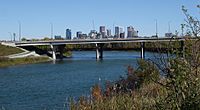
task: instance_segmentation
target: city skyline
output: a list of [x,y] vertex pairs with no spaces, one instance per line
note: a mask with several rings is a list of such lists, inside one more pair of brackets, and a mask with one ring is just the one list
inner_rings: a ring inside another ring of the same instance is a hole
[[84,33],[81,31],[76,31],[76,35],[74,36],[72,36],[72,32],[70,28],[68,28],[66,29],[66,33],[65,37],[60,35],[55,35],[54,39],[59,39],[63,38],[64,39],[94,39],[111,38],[127,38],[140,37],[142,36],[138,36],[138,30],[136,30],[132,27],[134,26],[128,26],[127,28],[127,32],[124,31],[126,31],[125,28],[119,26],[115,26],[113,32],[113,34],[111,30],[112,29],[110,29],[105,26],[99,26],[99,31],[95,30],[90,30],[90,32],[88,33]]
[[198,3],[198,0],[176,0],[178,1],[171,0],[167,1],[153,0],[149,1],[141,0],[127,0],[123,1],[117,0],[113,0],[107,1],[103,0],[99,1],[85,0],[84,1],[76,0],[75,1],[69,0],[49,1],[45,0],[41,1],[37,0],[33,1],[27,1],[23,0],[13,1],[7,0],[9,1],[1,1],[0,8],[0,40],[5,40],[3,39],[10,40],[10,33],[16,33],[17,39],[20,35],[19,30],[19,24],[21,28],[21,36],[28,38],[34,38],[51,37],[51,24],[53,24],[53,35],[58,35],[65,36],[65,30],[70,28],[72,32],[72,36],[76,36],[76,31],[81,31],[84,33],[89,33],[93,28],[98,31],[100,26],[104,26],[108,28],[105,29],[111,29],[113,35],[113,26],[119,26],[123,27],[132,26],[139,31],[139,36],[150,36],[155,34],[155,22],[157,19],[158,25],[158,32],[159,36],[164,36],[164,33],[168,32],[168,25],[170,21],[171,30],[173,33],[176,29],[180,32],[180,24],[184,23],[184,16],[181,10],[181,6],[184,5],[188,8],[191,14],[198,13],[200,12],[199,10],[195,8]]

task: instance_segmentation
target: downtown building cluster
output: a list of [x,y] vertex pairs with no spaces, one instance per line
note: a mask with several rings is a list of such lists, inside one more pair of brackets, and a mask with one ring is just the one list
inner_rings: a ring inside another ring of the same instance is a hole
[[[75,36],[72,38],[72,33],[71,29],[66,29],[66,39],[116,39],[121,38],[121,39],[126,38],[131,38],[138,37],[138,31],[137,31],[132,27],[134,26],[131,26],[127,27],[127,34],[124,29],[124,28],[117,26],[114,27],[114,30],[112,35],[111,29],[106,29],[106,27],[104,26],[100,26],[99,28],[99,32],[95,30],[92,30],[87,34],[80,31],[77,31]],[[55,36],[55,39],[59,39],[62,37],[60,36]]]

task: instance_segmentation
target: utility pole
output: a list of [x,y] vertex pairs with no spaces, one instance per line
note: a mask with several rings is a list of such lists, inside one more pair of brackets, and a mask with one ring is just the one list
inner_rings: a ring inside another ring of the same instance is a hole
[[22,22],[18,21],[19,29],[19,41],[21,41],[21,23]]
[[53,39],[53,24],[51,22],[51,39]]
[[16,33],[13,33],[14,40],[15,42],[16,34]]
[[156,37],[158,37],[158,28],[157,19],[155,20],[156,28]]
[[115,21],[113,24],[113,36],[115,36]]

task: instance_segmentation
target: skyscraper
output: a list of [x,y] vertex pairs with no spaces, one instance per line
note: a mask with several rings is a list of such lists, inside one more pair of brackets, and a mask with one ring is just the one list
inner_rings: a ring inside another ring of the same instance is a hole
[[123,34],[123,28],[121,27],[119,29],[121,34],[122,32]]
[[120,29],[117,25],[115,28],[115,38],[119,38],[120,36]]
[[106,36],[106,31],[105,26],[100,26],[100,33],[102,36],[102,38],[105,38]]
[[133,37],[138,37],[138,31],[134,30],[133,33]]
[[120,34],[120,38],[125,38],[125,32],[121,33]]
[[128,26],[130,27],[127,27],[127,38],[139,37],[138,36],[138,32],[137,30],[136,32],[132,26]]
[[89,36],[91,39],[95,39],[97,36],[97,31],[95,30],[91,30],[89,34]]
[[134,28],[132,26],[128,26],[130,27],[127,27],[127,38],[129,38],[133,37]]
[[62,39],[61,35],[56,35],[55,34],[54,39],[61,40]]
[[71,29],[66,29],[66,39],[71,39],[72,33],[71,34]]
[[111,29],[107,29],[107,36],[110,37],[111,35]]
[[120,29],[120,38],[125,38],[125,32],[124,32],[122,27],[118,28]]
[[76,34],[77,39],[81,39],[82,35],[82,32],[80,31],[79,30]]

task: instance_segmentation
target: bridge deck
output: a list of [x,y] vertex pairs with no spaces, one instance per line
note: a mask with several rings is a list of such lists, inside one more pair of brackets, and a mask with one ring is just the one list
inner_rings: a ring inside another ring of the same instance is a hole
[[16,47],[17,46],[26,46],[43,45],[55,45],[72,44],[91,44],[108,43],[118,43],[135,42],[157,42],[174,41],[183,41],[186,39],[184,38],[131,38],[127,39],[84,39],[68,40],[58,40],[42,41],[31,41],[15,42]]

